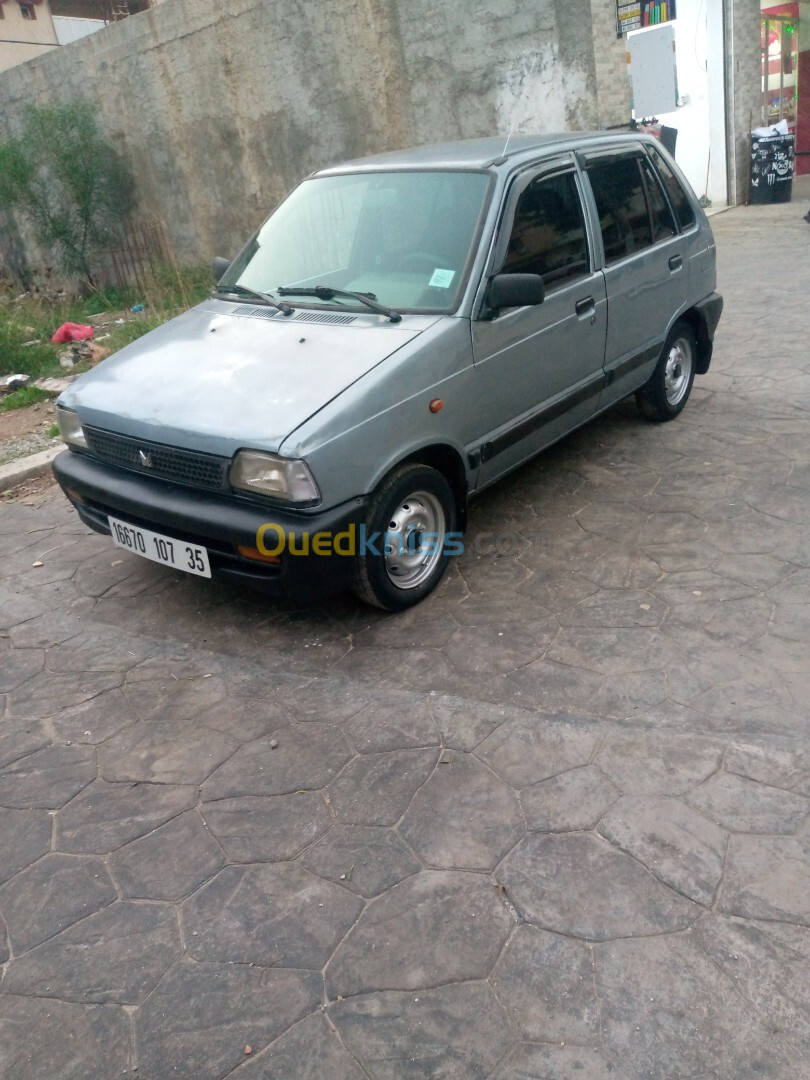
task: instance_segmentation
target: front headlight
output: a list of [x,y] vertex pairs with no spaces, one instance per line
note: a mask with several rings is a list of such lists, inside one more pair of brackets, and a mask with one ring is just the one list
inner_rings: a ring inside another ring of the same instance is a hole
[[232,486],[241,490],[270,496],[294,503],[310,503],[320,500],[320,494],[310,470],[303,461],[286,459],[273,454],[243,449],[237,453],[230,467],[229,479]]
[[77,413],[73,410],[60,406],[57,409],[57,421],[61,436],[66,445],[87,449],[88,445],[80,422]]

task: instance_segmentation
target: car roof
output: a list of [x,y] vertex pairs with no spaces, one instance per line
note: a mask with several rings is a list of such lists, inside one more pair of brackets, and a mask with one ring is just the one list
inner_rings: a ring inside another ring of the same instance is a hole
[[575,133],[568,132],[547,134],[499,136],[443,143],[393,151],[360,158],[327,167],[312,174],[317,176],[366,171],[413,169],[449,169],[478,170],[496,166],[512,166],[523,158],[532,158],[538,152],[564,151],[605,141],[614,142],[629,139],[637,142],[644,137],[638,132],[597,132]]

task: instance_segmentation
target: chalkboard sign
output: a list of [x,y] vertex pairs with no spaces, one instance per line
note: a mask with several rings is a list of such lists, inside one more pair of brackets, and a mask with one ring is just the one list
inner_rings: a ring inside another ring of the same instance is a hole
[[790,201],[792,192],[792,181],[794,169],[795,136],[791,134],[760,137],[751,136],[749,203],[774,203]]

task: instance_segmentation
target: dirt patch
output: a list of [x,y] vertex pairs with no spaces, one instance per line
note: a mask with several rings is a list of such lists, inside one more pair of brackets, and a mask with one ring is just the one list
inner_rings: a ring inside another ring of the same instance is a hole
[[53,402],[42,401],[28,407],[0,413],[0,445],[34,433],[46,432],[56,423],[56,414]]
[[43,451],[60,443],[59,437],[51,437],[50,432],[55,423],[55,409],[52,401],[41,401],[32,406],[0,413],[0,465]]
[[0,504],[13,501],[22,502],[28,505],[38,505],[46,498],[56,493],[58,489],[53,474],[49,470],[46,474],[32,479],[5,491],[0,494]]
[[[29,407],[0,412],[0,462],[40,451],[49,445],[48,432],[56,422],[55,400],[41,401]],[[87,366],[94,366],[110,354],[110,350],[106,347],[93,342],[82,342],[67,350],[74,352],[76,362],[83,365],[79,370],[85,370]],[[71,369],[66,369],[62,375],[72,375]]]

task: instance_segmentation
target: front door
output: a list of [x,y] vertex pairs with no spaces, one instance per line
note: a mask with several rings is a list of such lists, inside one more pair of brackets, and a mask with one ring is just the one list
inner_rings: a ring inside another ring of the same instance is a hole
[[594,413],[604,381],[603,365],[607,323],[605,277],[594,266],[578,176],[573,159],[561,159],[518,177],[508,195],[488,277],[498,272],[541,274],[547,292],[544,302],[536,306],[502,310],[493,317],[473,319],[472,340],[479,407],[475,430],[478,438],[467,450],[480,453],[479,486],[485,485],[589,418]]

